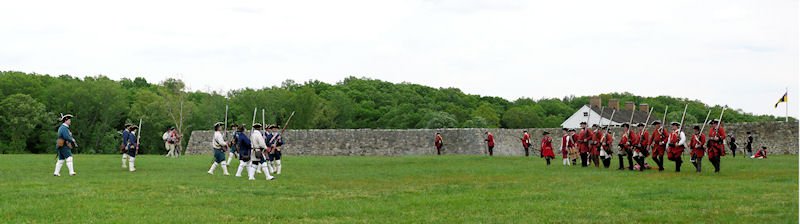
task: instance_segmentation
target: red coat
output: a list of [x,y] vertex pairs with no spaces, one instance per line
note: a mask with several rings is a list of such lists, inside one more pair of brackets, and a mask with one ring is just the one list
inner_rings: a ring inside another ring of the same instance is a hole
[[755,158],[767,158],[766,150],[762,149],[760,149],[755,155],[754,154]]
[[438,135],[436,136],[435,145],[437,147],[441,147],[442,143],[442,139],[440,135],[439,137]]
[[578,139],[577,137],[579,152],[582,153],[588,153],[589,151],[588,145],[588,141],[591,140],[591,131],[587,129],[582,129],[578,134]]
[[494,141],[494,138],[492,134],[490,133],[485,140],[486,142],[487,140],[487,144],[489,147],[493,147],[495,145]]
[[[718,125],[718,129],[711,128],[708,133],[708,143],[707,141],[709,158],[721,156],[725,156],[724,147],[723,141],[726,135],[723,127]],[[717,141],[711,140],[715,137],[720,138]]]
[[698,137],[698,135],[694,135],[691,137],[690,146],[691,150],[691,155],[698,158],[704,156],[705,147],[704,146],[705,141],[706,143],[706,138],[704,134],[701,133]]
[[[610,134],[606,134],[605,139],[602,139],[602,141],[606,143],[605,144],[603,147],[601,144],[601,148],[603,148],[608,153],[610,153],[612,149],[613,141],[613,136]],[[602,142],[601,143],[602,145]]]
[[552,140],[549,136],[545,136],[542,140],[540,149],[543,157],[549,157],[554,158],[554,153],[552,147]]
[[[568,150],[571,146],[569,145],[572,145],[571,141],[572,141],[571,137],[569,135],[565,135],[563,136],[562,137],[561,148],[562,158],[568,158]],[[569,139],[567,138],[570,137]]]
[[627,150],[625,151],[631,150],[631,137],[633,132],[629,130],[626,135],[624,132],[618,144],[621,145],[620,149],[623,150]]
[[641,151],[639,150],[642,149],[646,152],[650,143],[649,140],[649,134],[646,130],[643,132],[637,132],[637,134],[639,137],[637,143],[637,151]]
[[667,131],[663,128],[659,131],[657,128],[652,134],[652,138],[651,136],[650,141],[653,144],[652,149],[652,154],[653,158],[661,156],[663,156],[665,152],[666,147],[666,143],[668,135]]
[[522,143],[523,147],[527,149],[529,147],[530,141],[530,135],[528,133],[524,133],[522,140]]
[[668,159],[672,159],[677,158],[681,156],[685,148],[686,147],[682,144],[678,144],[680,136],[679,135],[679,130],[674,131],[676,132],[671,132],[669,139],[669,143],[671,143],[675,145],[676,146],[669,147],[669,150],[667,155]]
[[640,142],[640,139],[639,132],[637,132],[630,130],[629,133],[629,142],[631,149],[632,149],[637,152],[641,152],[640,151],[637,146]]
[[596,156],[600,154],[599,152],[600,142],[602,138],[603,134],[604,133],[600,130],[593,132],[592,139],[593,143],[590,146],[590,154],[592,155],[596,155]]

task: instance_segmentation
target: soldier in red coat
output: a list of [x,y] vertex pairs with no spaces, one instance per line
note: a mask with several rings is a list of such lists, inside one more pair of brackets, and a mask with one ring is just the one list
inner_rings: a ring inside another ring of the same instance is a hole
[[726,136],[725,131],[723,127],[719,125],[719,120],[715,119],[710,121],[711,127],[707,135],[708,139],[707,146],[708,144],[708,156],[709,160],[715,168],[715,173],[718,173],[720,170],[720,157],[725,155],[723,142]]
[[437,132],[436,135],[435,142],[435,146],[437,149],[437,155],[441,155],[441,149],[443,145],[443,143],[442,139],[441,134]]
[[590,132],[591,131],[586,128],[587,124],[586,122],[581,122],[580,124],[581,128],[577,135],[577,136],[576,140],[580,155],[582,164],[582,167],[587,167],[588,165],[588,153],[589,155],[588,141],[590,140],[590,136],[591,136]]
[[612,152],[613,139],[613,135],[609,132],[607,127],[603,127],[601,131],[606,132],[602,138],[600,140],[600,157],[601,157],[604,168],[609,168],[610,166],[613,150]]
[[682,162],[682,158],[681,156],[685,148],[684,144],[686,140],[685,134],[679,129],[681,124],[677,122],[672,122],[672,131],[670,134],[668,144],[669,149],[667,153],[668,160],[676,162],[676,172],[680,172]]
[[554,153],[552,147],[552,140],[549,136],[549,132],[544,131],[546,132],[543,132],[543,137],[540,148],[541,152],[541,156],[545,158],[548,166],[549,164],[550,166],[550,160],[554,157]]
[[577,136],[576,131],[575,129],[570,129],[569,132],[569,136],[570,136],[568,144],[569,156],[573,165],[577,165],[576,161],[579,156],[579,155],[576,143]]
[[704,145],[706,141],[706,138],[704,134],[700,133],[700,126],[694,126],[693,129],[694,134],[691,138],[690,142],[691,156],[691,161],[696,168],[696,172],[700,173],[702,170],[702,158],[704,155],[705,148]]
[[633,160],[632,158],[633,154],[632,149],[635,137],[634,134],[635,134],[630,128],[630,126],[627,122],[622,124],[623,129],[623,133],[618,144],[620,148],[620,152],[618,154],[620,168],[619,166],[618,170],[625,170],[623,159],[623,157],[627,157],[628,163],[629,164],[628,169],[633,171]]
[[767,149],[766,146],[762,146],[760,150],[758,150],[756,154],[750,157],[750,158],[755,159],[765,159],[767,158],[766,149]]
[[653,145],[652,148],[652,158],[658,166],[658,171],[664,171],[663,164],[663,158],[666,148],[666,143],[668,136],[668,132],[662,126],[661,121],[655,121],[651,124],[655,126],[655,128],[650,139]]
[[590,146],[590,160],[594,163],[595,167],[599,167],[600,163],[599,164],[600,146],[600,141],[602,137],[603,133],[601,130],[599,130],[597,125],[593,125],[592,128],[593,129],[590,143],[589,148]]
[[494,138],[494,136],[489,132],[485,132],[485,135],[487,135],[486,139],[484,141],[488,142],[487,143],[488,150],[489,156],[493,156],[493,149],[495,145]]
[[525,155],[526,157],[529,156],[529,147],[531,146],[530,139],[531,139],[530,134],[528,134],[527,130],[523,130],[523,137],[521,138],[520,139],[524,148]]
[[639,166],[639,170],[641,171],[645,170],[645,159],[649,154],[647,147],[649,144],[649,138],[648,134],[646,130],[644,130],[645,124],[643,123],[637,123],[637,129],[634,134],[633,145],[634,151],[633,156],[636,162]]
[[562,129],[562,134],[561,149],[560,149],[562,156],[562,165],[567,165],[567,166],[571,165],[570,163],[569,156],[569,152],[571,137],[570,139],[569,129],[565,128]]

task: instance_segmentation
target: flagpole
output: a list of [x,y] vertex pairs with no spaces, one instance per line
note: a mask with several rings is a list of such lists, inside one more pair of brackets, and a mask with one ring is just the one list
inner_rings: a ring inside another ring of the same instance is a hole
[[786,102],[786,115],[785,122],[788,122],[788,113],[789,109],[788,100],[788,85],[786,88],[785,96],[786,94],[785,100],[786,98],[785,104]]

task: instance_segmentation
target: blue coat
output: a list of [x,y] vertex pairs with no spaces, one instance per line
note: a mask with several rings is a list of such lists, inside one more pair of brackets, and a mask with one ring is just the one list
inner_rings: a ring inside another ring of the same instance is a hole
[[283,141],[282,136],[279,140],[278,136],[279,137],[282,135],[279,133],[274,133],[276,134],[270,133],[268,133],[266,137],[266,141],[272,140],[273,136],[276,136],[275,139],[270,142],[267,143],[268,147],[272,147],[273,144],[277,144],[275,145],[279,147],[283,144]]
[[130,139],[130,134],[131,134],[129,130],[128,131],[127,129],[122,132],[122,144],[120,145],[125,146],[126,146],[126,142],[127,144],[129,137]]
[[[64,124],[63,124],[59,127],[58,134],[58,139],[56,140],[60,140],[62,139],[69,142],[73,143],[74,146],[74,140],[70,134],[69,131],[70,133],[68,126]],[[57,149],[66,148],[70,148],[65,144],[64,146],[60,147],[57,146]]]
[[239,134],[238,132],[238,142],[237,142],[239,150],[239,154],[242,155],[250,155],[251,148],[252,148],[250,139],[248,138],[246,134],[240,132]]

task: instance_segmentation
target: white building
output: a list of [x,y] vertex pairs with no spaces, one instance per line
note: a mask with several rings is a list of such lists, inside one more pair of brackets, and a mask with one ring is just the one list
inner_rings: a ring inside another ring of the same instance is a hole
[[[626,102],[626,108],[622,109],[618,109],[619,107],[618,101],[614,99],[609,100],[609,106],[601,108],[600,107],[601,103],[599,98],[593,98],[591,104],[585,105],[564,121],[561,125],[564,128],[580,128],[580,122],[587,122],[589,128],[594,124],[601,125],[607,125],[618,126],[624,123],[630,122],[633,117],[633,123],[646,123],[649,108],[647,104],[640,105],[639,110],[635,110],[633,102]],[[650,117],[650,122],[657,120],[660,118]]]

